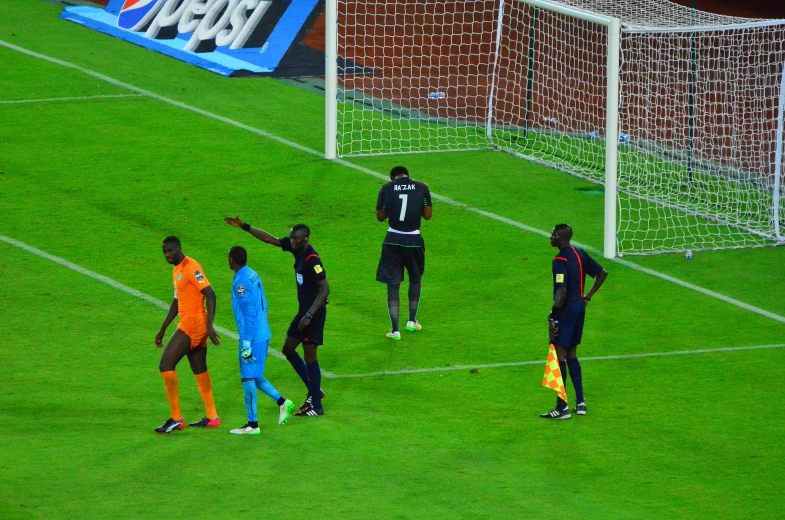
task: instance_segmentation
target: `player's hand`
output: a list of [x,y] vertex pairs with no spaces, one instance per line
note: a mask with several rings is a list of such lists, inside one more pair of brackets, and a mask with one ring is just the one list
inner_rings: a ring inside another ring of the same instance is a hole
[[235,227],[240,228],[244,225],[244,222],[238,217],[240,216],[237,216],[233,217],[224,217],[223,220],[228,224]]
[[241,346],[240,355],[241,360],[245,363],[249,364],[254,363],[257,361],[253,354],[251,347],[248,346],[244,347]]
[[214,328],[214,327],[210,326],[208,330],[208,336],[213,344],[216,346],[220,346],[220,338]]
[[310,325],[311,320],[312,319],[307,317],[303,317],[300,321],[298,325],[298,330],[303,331]]
[[558,321],[554,320],[549,320],[549,334],[552,338],[558,335],[559,325]]
[[583,300],[585,306],[588,306],[589,302],[590,304],[591,298],[589,297],[584,297]]
[[165,335],[165,330],[159,330],[155,337],[155,344],[157,348],[163,348],[163,339]]

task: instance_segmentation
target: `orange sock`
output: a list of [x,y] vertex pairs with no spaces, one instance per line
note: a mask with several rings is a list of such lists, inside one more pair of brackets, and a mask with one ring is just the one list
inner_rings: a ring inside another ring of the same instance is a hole
[[218,416],[214,402],[211,379],[208,371],[195,376],[202,399],[205,405],[206,413],[206,418],[213,419]]
[[178,381],[177,375],[175,371],[165,371],[160,374],[163,376],[166,393],[171,407],[171,418],[177,420],[182,419],[179,400]]

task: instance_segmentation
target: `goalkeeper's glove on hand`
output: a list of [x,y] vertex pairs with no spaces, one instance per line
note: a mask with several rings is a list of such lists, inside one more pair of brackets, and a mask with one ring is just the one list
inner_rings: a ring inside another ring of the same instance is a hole
[[256,359],[253,355],[250,341],[241,341],[240,353],[240,357],[243,362],[248,363],[255,363]]

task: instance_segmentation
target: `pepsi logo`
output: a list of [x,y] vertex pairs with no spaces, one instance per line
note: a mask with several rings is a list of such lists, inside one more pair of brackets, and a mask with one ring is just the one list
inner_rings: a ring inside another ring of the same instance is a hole
[[128,30],[137,30],[147,24],[156,14],[165,0],[125,0],[118,17],[117,22],[118,27]]

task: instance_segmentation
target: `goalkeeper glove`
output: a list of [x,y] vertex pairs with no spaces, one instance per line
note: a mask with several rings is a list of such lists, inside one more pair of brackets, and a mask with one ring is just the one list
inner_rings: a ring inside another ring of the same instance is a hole
[[240,353],[240,357],[243,362],[248,363],[255,363],[256,359],[253,354],[250,341],[241,341]]

